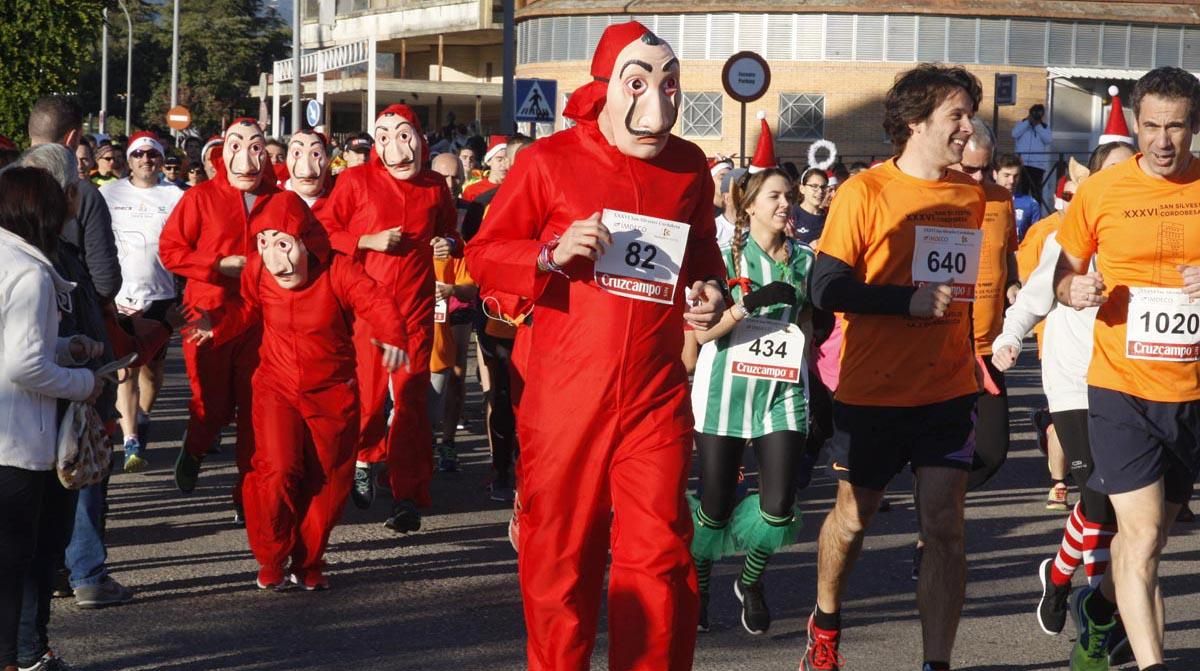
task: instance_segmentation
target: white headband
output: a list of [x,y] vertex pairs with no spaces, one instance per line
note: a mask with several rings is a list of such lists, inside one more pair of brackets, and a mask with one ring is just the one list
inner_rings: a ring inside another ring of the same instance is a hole
[[147,136],[142,136],[132,141],[127,149],[127,157],[129,157],[136,151],[148,148],[157,151],[160,157],[165,155],[162,145],[157,141]]

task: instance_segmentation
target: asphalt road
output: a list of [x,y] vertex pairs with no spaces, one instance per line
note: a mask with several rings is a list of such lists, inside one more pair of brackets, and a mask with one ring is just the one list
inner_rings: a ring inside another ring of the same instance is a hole
[[[98,611],[79,610],[70,598],[55,600],[51,643],[74,667],[88,671],[167,670],[429,669],[462,671],[524,669],[522,621],[515,558],[506,536],[507,509],[487,499],[488,454],[480,432],[478,388],[473,387],[469,402],[470,431],[461,436],[464,470],[435,476],[433,508],[419,533],[400,537],[382,526],[391,502],[385,495],[369,512],[349,506],[329,550],[331,591],[320,593],[263,593],[254,588],[256,566],[247,549],[244,531],[231,523],[232,435],[226,431],[224,452],[207,460],[198,489],[188,497],[175,491],[170,471],[186,418],[187,389],[177,350],[169,360],[169,380],[155,413],[150,472],[112,478],[108,532],[111,574],[137,591],[132,604]],[[1014,444],[1007,465],[986,489],[970,494],[967,502],[968,594],[953,661],[956,669],[989,671],[1065,669],[1072,641],[1071,624],[1058,638],[1043,635],[1032,616],[1038,592],[1037,565],[1057,547],[1065,514],[1043,509],[1048,482],[1043,461],[1033,444],[1028,410],[1040,401],[1040,387],[1030,359],[1010,379]],[[920,668],[921,652],[910,560],[916,527],[909,478],[902,475],[891,487],[892,511],[878,515],[852,578],[844,613],[843,651],[847,671],[887,671]],[[834,491],[831,481],[820,467],[803,501],[806,524],[799,543],[773,558],[765,579],[774,622],[766,636],[751,636],[741,629],[732,584],[741,564],[729,559],[716,567],[711,610],[713,632],[699,636],[695,669],[795,670],[803,649],[805,621],[815,599],[815,538]],[[1168,612],[1167,659],[1172,669],[1200,670],[1200,536],[1190,524],[1173,534],[1162,568]],[[602,619],[593,668],[606,669],[605,623]]]

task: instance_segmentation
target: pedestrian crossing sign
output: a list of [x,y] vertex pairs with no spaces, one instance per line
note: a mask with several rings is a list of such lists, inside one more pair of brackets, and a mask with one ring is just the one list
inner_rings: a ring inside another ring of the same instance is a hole
[[515,79],[515,103],[514,122],[553,122],[556,116],[556,110],[557,80],[533,79]]

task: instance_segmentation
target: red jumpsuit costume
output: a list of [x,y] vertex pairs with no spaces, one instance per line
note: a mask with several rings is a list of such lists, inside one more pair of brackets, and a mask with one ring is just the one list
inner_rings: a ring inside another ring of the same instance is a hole
[[269,251],[252,254],[241,277],[241,301],[228,307],[214,329],[214,344],[221,345],[224,328],[236,332],[248,323],[262,321],[261,363],[253,377],[253,424],[258,443],[244,486],[248,544],[261,567],[259,586],[279,585],[288,562],[298,582],[310,588],[324,588],[323,557],[331,531],[339,519],[350,489],[358,429],[358,392],[355,380],[356,355],[351,330],[366,322],[382,343],[405,343],[403,326],[394,303],[380,298],[380,290],[356,262],[341,254],[331,254],[326,234],[299,196],[289,193],[271,199],[251,227],[260,251],[272,244],[294,245],[307,259],[306,278],[295,286],[283,287],[274,274],[278,266],[264,260]]
[[[404,349],[409,355],[411,371],[399,370],[390,376],[394,408],[390,430],[384,413],[389,377],[381,370],[380,351],[371,344],[372,328],[356,328],[357,371],[361,398],[361,429],[357,460],[370,463],[386,462],[393,500],[409,500],[419,507],[431,506],[429,487],[433,472],[432,431],[427,411],[433,332],[434,278],[431,242],[435,237],[450,238],[460,256],[462,247],[457,228],[456,210],[444,176],[424,168],[428,158],[416,115],[406,105],[391,105],[377,117],[376,143],[366,164],[340,174],[333,191],[319,213],[334,249],[360,261],[368,274],[381,287],[381,295],[395,298],[409,338]],[[362,236],[400,227],[403,240],[395,250],[388,252],[358,249]],[[406,146],[404,178],[397,178],[378,152],[391,152],[396,145]]]
[[[636,158],[609,142],[597,124],[604,105],[614,103],[614,87],[635,70],[651,80],[676,62],[669,48],[637,22],[609,26],[600,41],[590,69],[596,81],[574,92],[566,111],[578,124],[525,148],[466,251],[469,270],[482,288],[534,300],[534,324],[520,341],[524,386],[517,420],[522,449],[519,465],[519,569],[528,637],[528,664],[531,671],[588,669],[593,646],[608,548],[612,558],[608,595],[610,670],[690,670],[698,618],[698,590],[689,551],[692,527],[684,495],[692,445],[693,421],[682,360],[683,333],[679,325],[686,292],[678,291],[674,306],[610,295],[595,283],[592,261],[576,256],[564,266],[566,275],[538,270],[537,260],[544,245],[593,213],[608,208],[688,223],[691,227],[680,275],[681,283],[723,277],[724,265],[717,246],[712,208],[713,184],[701,149],[668,133],[678,109],[678,92],[671,93],[660,132],[666,144],[653,159]],[[643,44],[660,48],[651,75],[621,57]],[[628,121],[623,104],[613,115]]]
[[[239,153],[247,144],[264,142],[261,131],[252,119],[237,119],[226,133],[226,146],[217,145],[213,159],[217,176],[188,190],[173,211],[159,237],[159,256],[165,268],[187,279],[183,300],[184,311],[211,311],[238,297],[240,280],[217,271],[221,258],[255,254],[254,236],[248,231],[272,199],[282,192],[275,186],[274,173],[264,154],[260,165],[248,167],[243,160],[232,175],[224,153],[230,150],[229,141],[235,133]],[[230,334],[222,345],[199,348],[190,338],[184,338],[183,351],[190,386],[189,419],[182,448],[197,461],[205,456],[225,425],[237,418],[236,456],[240,482],[234,491],[234,501],[241,503],[241,480],[249,468],[255,445],[251,419],[251,377],[257,366],[261,328],[250,326],[235,334]],[[251,197],[254,205],[246,207]]]

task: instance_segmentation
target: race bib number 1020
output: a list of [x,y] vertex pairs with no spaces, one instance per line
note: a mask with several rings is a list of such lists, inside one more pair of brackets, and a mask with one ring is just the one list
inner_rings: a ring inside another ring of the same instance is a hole
[[613,244],[595,264],[595,280],[602,288],[611,293],[639,300],[667,304],[674,303],[690,227],[688,224],[624,212],[605,209],[602,214],[602,222],[612,234]]
[[1126,358],[1166,361],[1193,362],[1200,360],[1200,303],[1192,303],[1180,289],[1131,287],[1127,317]]
[[982,231],[975,229],[965,229],[924,226],[916,226],[914,252],[912,263],[912,277],[915,285],[920,286],[931,283],[951,283],[954,301],[974,302],[975,286],[978,275],[982,241]]

